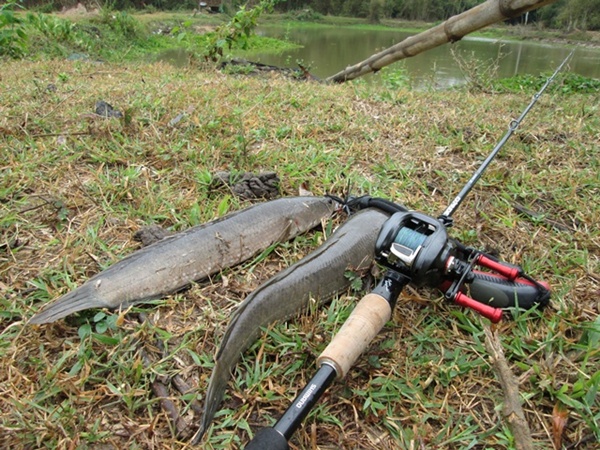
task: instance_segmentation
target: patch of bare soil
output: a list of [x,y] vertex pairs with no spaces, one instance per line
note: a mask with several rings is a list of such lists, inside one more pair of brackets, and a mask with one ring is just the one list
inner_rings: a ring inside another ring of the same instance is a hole
[[77,18],[93,16],[99,14],[98,8],[94,8],[90,6],[87,7],[81,3],[79,3],[75,6],[69,8],[65,7],[60,11],[60,15],[66,18],[72,18],[77,17]]

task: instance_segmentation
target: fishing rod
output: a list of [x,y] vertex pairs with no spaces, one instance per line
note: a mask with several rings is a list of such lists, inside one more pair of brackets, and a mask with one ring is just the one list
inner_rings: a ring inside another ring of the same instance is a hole
[[548,78],[542,87],[533,97],[531,101],[523,111],[519,118],[510,122],[508,130],[492,151],[465,185],[459,193],[440,216],[443,221],[450,218],[479,179],[483,173],[521,123],[525,117],[533,107],[540,97],[572,56],[575,50],[572,50],[557,68],[553,74]]
[[[443,291],[446,299],[464,307],[471,308],[495,323],[501,320],[504,308],[514,306],[527,309],[547,306],[550,296],[549,286],[525,274],[522,268],[498,260],[490,255],[464,245],[448,236],[447,228],[452,226],[452,215],[535,103],[571,57],[571,52],[536,94],[518,119],[510,122],[509,130],[443,213],[437,218],[405,208],[383,199],[374,199],[368,196],[352,199],[348,203],[355,207],[377,206],[392,214],[382,227],[375,244],[375,260],[387,268],[385,275],[373,290],[362,298],[333,339],[317,359],[318,370],[274,426],[261,429],[247,446],[245,450],[289,450],[288,442],[312,408],[335,379],[345,377],[354,363],[390,319],[397,300],[406,285],[435,287]],[[474,266],[481,266],[485,271],[476,270]],[[469,284],[468,296],[464,287]]]

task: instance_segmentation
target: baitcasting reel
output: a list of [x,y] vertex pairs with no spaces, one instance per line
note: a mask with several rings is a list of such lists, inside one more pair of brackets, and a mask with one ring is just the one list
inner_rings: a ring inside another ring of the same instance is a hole
[[429,285],[437,286],[442,282],[447,258],[455,254],[455,247],[449,239],[445,226],[434,218],[422,213],[412,212],[396,212],[384,223],[375,244],[375,256],[378,262],[410,278],[412,284],[418,286]]
[[[455,240],[448,237],[446,227],[442,221],[422,213],[412,212],[395,212],[384,224],[377,239],[375,247],[375,257],[378,262],[410,279],[410,283],[418,287],[426,286],[440,289],[448,300],[473,309],[494,322],[498,322],[502,316],[502,308],[517,306],[528,309],[535,306],[546,306],[550,297],[549,288],[545,283],[539,282],[524,274],[522,268],[499,261],[491,256],[465,246]],[[476,264],[489,270],[485,271],[474,270]],[[469,296],[465,292],[465,284],[469,286]]]

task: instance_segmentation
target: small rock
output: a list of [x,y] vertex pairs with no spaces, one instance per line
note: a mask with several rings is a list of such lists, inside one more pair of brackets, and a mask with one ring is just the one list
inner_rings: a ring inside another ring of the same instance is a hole
[[218,188],[224,186],[230,186],[234,194],[241,198],[250,199],[262,198],[271,199],[278,197],[280,193],[279,190],[280,179],[275,172],[267,172],[256,174],[249,172],[245,172],[241,174],[232,174],[227,171],[218,171],[213,176],[212,184],[213,188]]
[[110,117],[119,118],[123,117],[123,114],[119,111],[115,110],[111,105],[101,99],[100,101],[96,102],[96,106],[95,113],[100,116],[110,118]]
[[235,194],[242,198],[246,198],[250,199],[257,198],[273,199],[279,195],[279,186],[280,180],[276,173],[272,172],[264,172],[256,175],[252,173],[244,173],[241,180],[234,184],[233,183],[232,189]]
[[133,234],[133,239],[137,241],[142,243],[142,246],[148,246],[165,238],[175,234],[157,225],[151,225],[142,228]]

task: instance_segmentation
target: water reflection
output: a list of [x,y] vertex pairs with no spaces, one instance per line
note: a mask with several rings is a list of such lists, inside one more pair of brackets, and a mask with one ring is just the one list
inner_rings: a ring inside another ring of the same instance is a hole
[[191,54],[188,50],[181,48],[175,48],[162,51],[158,54],[151,57],[151,62],[162,61],[168,63],[176,67],[185,67],[189,65],[190,56]]

